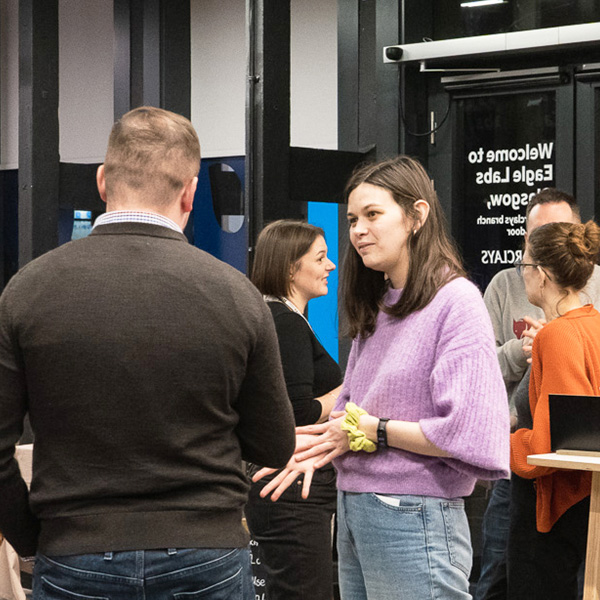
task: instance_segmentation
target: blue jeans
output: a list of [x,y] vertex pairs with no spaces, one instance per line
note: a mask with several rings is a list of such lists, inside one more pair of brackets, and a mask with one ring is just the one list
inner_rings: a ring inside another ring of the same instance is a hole
[[247,548],[239,549],[195,549],[113,552],[54,557],[38,554],[34,570],[33,600],[192,600],[196,599],[209,600],[254,600],[249,552]]
[[382,496],[371,493],[353,493],[340,491],[338,495],[338,548],[340,589],[342,600],[470,600],[468,579],[472,562],[469,528],[462,499],[449,500],[438,498],[406,495],[402,496]]
[[486,600],[507,599],[507,551],[510,521],[511,480],[503,479],[497,481],[493,487],[488,505],[484,514],[482,528],[482,547],[481,570],[475,593],[474,600]]

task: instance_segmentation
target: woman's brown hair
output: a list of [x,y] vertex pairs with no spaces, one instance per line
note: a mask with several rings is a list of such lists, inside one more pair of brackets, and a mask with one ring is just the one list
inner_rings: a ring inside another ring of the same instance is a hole
[[584,224],[576,223],[550,223],[537,228],[528,236],[527,250],[533,262],[549,271],[558,286],[579,291],[585,287],[593,272],[600,248],[600,227],[592,220]]
[[427,218],[416,231],[410,233],[408,241],[409,265],[406,283],[397,304],[389,307],[383,305],[382,300],[387,285],[385,274],[365,267],[362,260],[352,245],[348,246],[342,272],[341,295],[350,337],[367,336],[373,333],[378,312],[382,310],[398,318],[403,318],[425,307],[445,284],[457,277],[465,275],[459,254],[447,231],[445,218],[431,179],[418,161],[408,156],[399,156],[382,162],[362,166],[352,175],[345,189],[346,202],[354,189],[364,182],[387,190],[401,208],[408,219],[414,221],[415,227],[419,222],[419,215],[414,205],[417,200],[425,200],[429,205],[430,210]]
[[290,293],[291,275],[298,266],[298,261],[307,253],[314,242],[320,236],[324,236],[323,229],[302,221],[285,219],[272,222],[263,229],[259,235],[256,246],[251,278],[252,283],[257,287],[262,294],[280,297],[285,297]]

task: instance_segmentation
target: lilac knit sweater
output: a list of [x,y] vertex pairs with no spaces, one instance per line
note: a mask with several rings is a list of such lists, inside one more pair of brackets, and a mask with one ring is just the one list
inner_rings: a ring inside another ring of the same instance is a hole
[[[373,416],[419,422],[426,437],[437,446],[451,454],[453,458],[430,457],[396,449],[379,449],[374,453],[348,452],[336,460],[338,489],[346,491],[420,495],[448,498],[467,496],[472,492],[476,479],[500,479],[509,475],[509,414],[505,388],[497,360],[491,323],[479,290],[465,278],[459,278],[445,285],[425,308],[401,320],[380,311],[374,334],[365,339],[357,338],[353,343],[342,390],[335,409],[341,411],[347,401],[353,401]],[[389,289],[383,299],[390,306],[398,300],[402,290]]]

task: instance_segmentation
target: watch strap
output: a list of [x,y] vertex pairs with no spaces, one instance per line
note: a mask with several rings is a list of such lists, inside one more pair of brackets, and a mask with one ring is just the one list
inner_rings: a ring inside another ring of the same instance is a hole
[[378,423],[377,430],[377,440],[378,446],[388,447],[387,434],[387,422],[391,419],[387,418],[380,418]]

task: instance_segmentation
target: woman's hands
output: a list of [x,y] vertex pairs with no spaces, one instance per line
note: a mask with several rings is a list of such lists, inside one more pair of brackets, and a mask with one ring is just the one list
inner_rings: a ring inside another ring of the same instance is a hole
[[[331,412],[331,420],[325,423],[305,426],[296,428],[296,448],[294,454],[284,469],[261,490],[261,497],[265,497],[272,492],[271,500],[276,501],[281,495],[295,480],[299,474],[304,473],[304,480],[302,488],[302,498],[308,497],[314,471],[324,466],[350,449],[348,435],[341,427],[347,413],[343,411]],[[433,444],[424,434],[419,423],[399,420],[390,420],[387,424],[387,432],[388,446],[422,455],[440,457],[451,457],[449,453]],[[372,441],[377,441],[377,428],[379,418],[369,415],[361,415],[359,421],[360,430]],[[267,475],[274,473],[277,469],[263,468],[251,478],[255,482]]]
[[337,411],[331,413],[331,420],[325,423],[300,427],[296,428],[297,434],[307,434],[311,437],[306,439],[302,447],[297,447],[294,455],[297,460],[301,461],[317,457],[319,458],[315,463],[315,468],[321,468],[337,457],[349,450],[348,436],[346,432],[341,429],[341,425],[345,418],[345,411]]
[[[300,461],[297,458],[296,453],[310,447],[313,436],[296,433],[296,449],[294,454],[290,459],[287,464],[274,479],[267,483],[259,495],[264,498],[273,492],[271,496],[272,501],[277,501],[281,495],[295,480],[302,473],[304,473],[304,479],[302,489],[302,497],[306,499],[308,497],[313,474],[315,470],[315,463],[319,460],[319,456]],[[263,468],[253,476],[252,481],[256,482],[264,477],[277,471],[277,469],[269,468]]]
[[527,359],[527,362],[531,364],[532,358],[531,359],[533,341],[538,333],[548,321],[543,318],[536,320],[526,315],[522,320],[529,326],[522,334],[523,345],[522,347],[523,353]]
[[[349,449],[347,434],[339,428],[345,416],[344,410],[332,413],[333,420],[322,424],[300,427],[296,428],[296,451],[284,469],[264,487],[260,494],[263,498],[271,494],[272,501],[277,501],[281,495],[296,479],[299,474],[304,473],[304,479],[302,487],[302,498],[306,499],[309,495],[313,474],[315,470],[324,466],[337,456],[341,455]],[[255,482],[266,476],[275,473],[277,469],[263,468],[254,475],[251,481]]]

